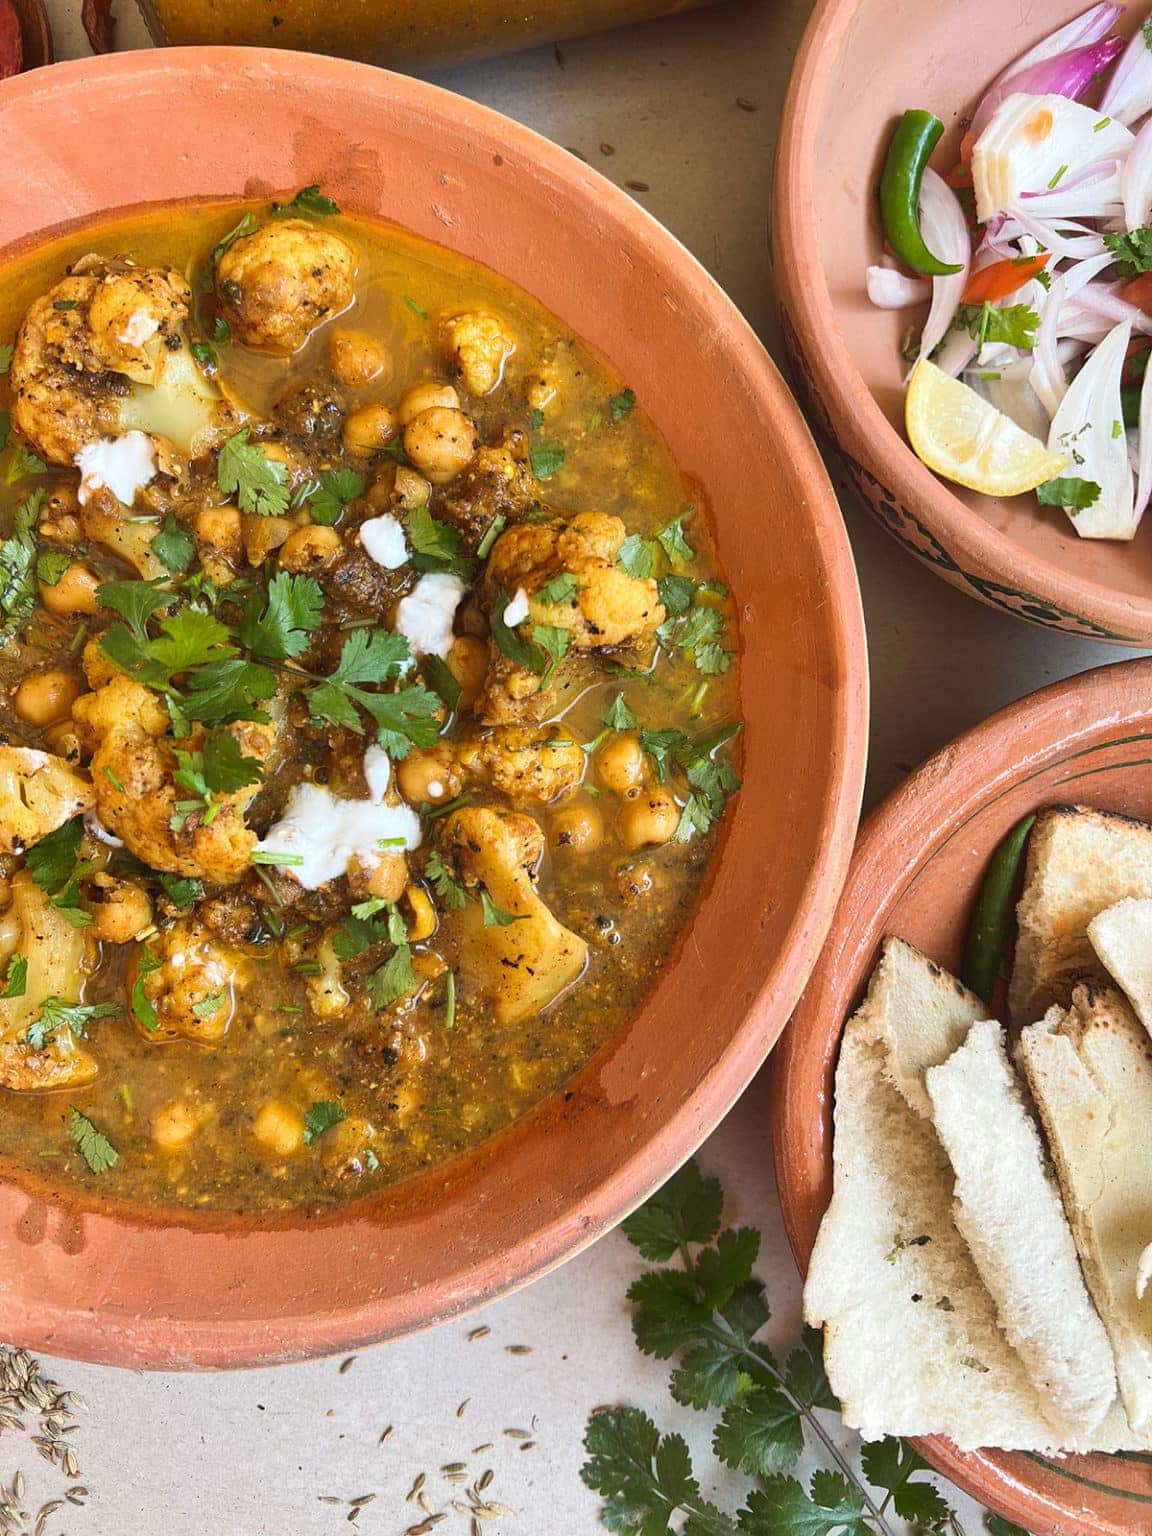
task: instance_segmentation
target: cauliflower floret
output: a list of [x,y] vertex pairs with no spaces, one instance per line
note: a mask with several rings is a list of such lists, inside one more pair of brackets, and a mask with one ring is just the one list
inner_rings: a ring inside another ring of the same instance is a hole
[[[211,822],[199,810],[182,817],[176,806],[188,796],[173,780],[178,767],[175,750],[195,752],[203,738],[195,734],[177,743],[167,732],[168,717],[156,696],[129,678],[119,675],[76,702],[72,714],[84,749],[90,751],[97,813],[104,827],[124,841],[130,852],[155,869],[220,884],[236,883],[246,873],[257,838],[244,823],[244,814],[257,789],[255,784],[213,799],[216,810]],[[273,726],[241,721],[228,728],[245,755],[264,762],[271,753],[276,738]],[[88,676],[94,684],[102,673],[95,663]]]
[[463,387],[474,396],[486,396],[501,382],[505,365],[515,349],[515,340],[500,317],[487,310],[471,310],[448,318],[443,325],[443,334],[446,347],[454,359]]
[[92,808],[96,801],[93,786],[76,775],[63,758],[29,748],[0,745],[0,852],[18,854],[75,816]]
[[487,529],[498,516],[509,522],[519,522],[540,506],[543,491],[528,462],[526,435],[517,429],[506,433],[502,443],[477,448],[468,466],[450,483],[442,509],[443,515],[454,523],[471,542],[478,543]]
[[84,271],[65,277],[29,307],[18,331],[10,369],[14,423],[42,457],[52,463],[70,465],[84,447],[134,429],[163,436],[194,457],[236,426],[238,415],[196,367],[183,333],[192,294],[185,280],[175,270],[86,262]]
[[26,1040],[28,1029],[37,1019],[46,1000],[54,997],[71,1004],[79,1001],[85,954],[84,930],[74,928],[52,904],[27,873],[17,873],[12,882],[12,904],[0,919],[0,960],[5,966],[12,955],[19,954],[28,962],[23,996],[0,1000],[0,1087],[22,1092],[81,1087],[95,1079],[99,1069],[97,1061],[67,1027],[55,1029],[39,1051]]
[[[181,1038],[207,1043],[217,1042],[226,1034],[235,1011],[235,991],[247,978],[248,964],[243,956],[224,945],[195,915],[178,920],[134,951],[126,981],[133,1019],[140,1033],[154,1042]],[[142,992],[144,1007],[138,1002]]]
[[585,753],[566,728],[556,726],[506,725],[487,730],[476,737],[456,744],[458,759],[463,770],[483,779],[513,800],[549,803],[582,780],[585,764]]
[[319,324],[347,308],[352,299],[356,260],[354,251],[342,238],[302,220],[289,219],[270,224],[235,241],[218,261],[215,290],[224,316],[235,338],[243,344],[283,356],[299,350]]
[[560,924],[537,893],[531,877],[543,854],[544,836],[531,817],[480,807],[465,807],[450,815],[444,829],[444,849],[458,876],[471,890],[483,889],[497,908],[513,917],[513,922],[485,924],[481,903],[470,903],[461,915],[463,967],[491,998],[497,1024],[518,1024],[540,1012],[578,979],[587,963],[587,943]]

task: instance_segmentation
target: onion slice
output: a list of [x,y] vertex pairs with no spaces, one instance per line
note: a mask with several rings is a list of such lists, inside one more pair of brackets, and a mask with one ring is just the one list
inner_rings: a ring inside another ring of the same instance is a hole
[[1122,422],[1121,376],[1131,335],[1131,325],[1126,321],[1115,326],[1089,356],[1067,390],[1053,419],[1048,440],[1049,449],[1073,460],[1068,475],[1097,484],[1099,495],[1091,506],[1068,514],[1079,537],[1131,540],[1139,520],[1135,506],[1133,476],[1125,433],[1115,425]]
[[872,304],[878,308],[896,310],[911,307],[928,300],[931,294],[931,283],[922,277],[911,277],[895,269],[882,266],[868,266],[866,276],[868,297]]
[[978,137],[1002,101],[1016,92],[1034,95],[1057,94],[1077,101],[1086,93],[1093,81],[1119,54],[1124,45],[1120,38],[1108,38],[1045,59],[1003,77],[985,95],[973,116],[971,130],[973,137]]
[[1139,131],[1128,156],[1120,168],[1120,190],[1124,208],[1125,229],[1131,231],[1145,224],[1152,209],[1152,117]]
[[971,238],[963,208],[955,193],[939,175],[929,167],[925,170],[920,193],[920,214],[921,228],[930,250],[943,262],[960,266],[957,272],[932,279],[932,302],[921,339],[920,354],[927,358],[945,336],[959,308],[971,265]]
[[[1073,50],[1098,42],[1107,35],[1123,13],[1123,7],[1117,4],[1097,3],[1043,39],[1007,66],[991,83],[973,115],[973,128],[976,136],[1005,93],[1000,89],[1013,78],[1037,65]],[[997,101],[986,110],[986,102],[995,94]]]
[[1125,124],[1131,124],[1152,110],[1152,51],[1144,35],[1143,27],[1138,27],[1116,64],[1101,96],[1100,113]]
[[1145,372],[1140,395],[1138,425],[1137,492],[1135,507],[1135,516],[1138,524],[1152,496],[1152,367],[1148,367]]

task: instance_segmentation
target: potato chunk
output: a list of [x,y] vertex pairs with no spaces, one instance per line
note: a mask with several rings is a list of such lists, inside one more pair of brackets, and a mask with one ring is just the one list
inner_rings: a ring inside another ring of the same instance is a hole
[[28,962],[23,996],[0,1000],[0,1087],[22,1092],[81,1087],[95,1079],[99,1069],[95,1058],[67,1027],[55,1030],[41,1050],[34,1049],[25,1037],[49,997],[71,1003],[78,1002],[84,969],[85,943],[83,930],[74,928],[53,906],[28,874],[20,871],[12,881],[12,904],[0,919],[0,958],[6,968],[12,956],[21,956]]

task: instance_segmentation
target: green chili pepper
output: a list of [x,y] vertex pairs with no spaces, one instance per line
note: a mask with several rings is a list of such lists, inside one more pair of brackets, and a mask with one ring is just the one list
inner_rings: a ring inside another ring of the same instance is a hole
[[908,110],[903,115],[893,137],[885,162],[880,183],[880,199],[885,235],[894,253],[909,267],[928,276],[943,276],[962,271],[962,264],[949,265],[936,258],[927,247],[920,230],[919,199],[924,171],[930,156],[944,131],[940,119],[923,110]]
[[1012,919],[1014,887],[1029,834],[1036,820],[1035,814],[1030,814],[1017,823],[997,847],[980,888],[967,935],[961,976],[966,986],[985,1002],[991,1005],[1006,939]]

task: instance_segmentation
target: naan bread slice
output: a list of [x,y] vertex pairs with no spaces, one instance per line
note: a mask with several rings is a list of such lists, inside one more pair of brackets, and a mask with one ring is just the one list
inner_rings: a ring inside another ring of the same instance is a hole
[[1132,898],[1123,900],[1104,910],[1089,923],[1087,932],[1095,952],[1111,977],[1120,987],[1146,1030],[1152,1035],[1152,898]]
[[1108,1336],[1089,1296],[1056,1183],[1016,1073],[1007,1054],[1002,1026],[992,1020],[973,1024],[964,1043],[944,1064],[927,1070],[926,1085],[933,1107],[934,1123],[955,1175],[954,1221],[995,1304],[1000,1325],[1018,1354],[1054,1430],[1087,1438],[1099,1427],[1117,1394],[1116,1372]]
[[1067,1007],[1074,986],[1081,981],[1108,982],[1106,973],[1088,937],[1088,924],[1106,909],[1129,897],[1152,898],[1152,826],[1128,818],[1083,807],[1055,807],[1041,812],[1029,838],[1024,887],[1017,911],[1018,935],[1009,995],[1010,1016],[1017,1027],[1033,1024],[1055,1002]]
[[1088,1286],[1112,1344],[1120,1390],[1129,1421],[1137,1432],[1152,1431],[1152,1295],[1140,1296],[1142,1260],[1152,1226],[1152,1042],[1118,990],[1081,985],[1075,989],[1070,1010],[1053,1007],[1041,1022],[1024,1029],[1017,1052],[1043,1123]]

